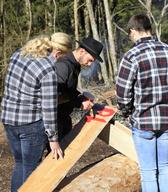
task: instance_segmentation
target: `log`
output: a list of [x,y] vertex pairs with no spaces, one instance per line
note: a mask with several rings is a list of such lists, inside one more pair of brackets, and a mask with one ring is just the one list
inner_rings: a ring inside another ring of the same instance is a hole
[[76,177],[72,176],[70,178],[66,178],[61,184],[54,192],[58,191],[63,192],[89,192],[87,191],[96,192],[100,191],[105,192],[139,192],[140,190],[140,178],[139,171],[137,163],[124,156],[120,154],[116,154],[118,155],[115,155],[105,159],[94,166],[85,172],[76,175]]

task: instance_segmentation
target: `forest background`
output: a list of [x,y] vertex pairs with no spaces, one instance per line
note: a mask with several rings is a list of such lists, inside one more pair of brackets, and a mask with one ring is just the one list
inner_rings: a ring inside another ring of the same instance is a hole
[[[71,36],[74,41],[90,35],[104,44],[103,54],[102,52],[103,63],[100,63],[102,78],[105,86],[110,86],[115,82],[115,78],[120,61],[123,55],[132,45],[128,37],[126,29],[127,23],[130,17],[135,14],[142,13],[148,14],[154,29],[153,32],[159,39],[168,44],[168,2],[165,0],[0,0],[0,101],[3,93],[4,81],[10,56],[16,49],[21,47],[30,39],[38,35],[45,34],[49,35],[55,32],[60,31],[67,33]],[[76,46],[74,42],[74,48]]]

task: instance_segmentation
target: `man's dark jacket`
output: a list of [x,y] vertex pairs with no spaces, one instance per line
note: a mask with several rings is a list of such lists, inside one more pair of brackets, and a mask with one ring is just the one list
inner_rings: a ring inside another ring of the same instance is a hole
[[82,100],[80,96],[79,98],[80,93],[77,89],[78,80],[78,76],[80,72],[81,68],[79,63],[76,60],[73,54],[71,53],[70,53],[58,60],[55,65],[58,78],[58,104],[59,102],[58,109],[58,120],[59,138],[61,139],[71,130],[72,126],[72,124],[70,116],[69,116],[73,110],[74,107],[80,107],[82,102]]
[[58,78],[58,95],[59,93],[58,100],[59,104],[65,103],[68,102],[72,102],[74,105],[78,107],[79,103],[79,100],[78,95],[81,93],[77,90],[78,78],[81,69],[80,65],[76,60],[73,54],[71,53],[68,54],[57,61],[55,67],[56,65],[56,70]]

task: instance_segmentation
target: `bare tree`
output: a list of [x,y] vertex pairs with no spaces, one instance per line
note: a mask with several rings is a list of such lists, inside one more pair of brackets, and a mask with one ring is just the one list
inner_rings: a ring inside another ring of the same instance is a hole
[[[97,30],[97,26],[95,20],[93,9],[93,7],[91,1],[92,0],[86,0],[86,5],[88,10],[91,26],[91,28],[93,33],[93,37],[98,40],[99,40],[99,35]],[[104,81],[107,86],[109,86],[110,82],[109,84],[108,77],[107,68],[105,64],[106,63],[100,63],[101,67],[102,74]],[[104,56],[102,52],[101,56],[103,59],[104,62]]]
[[116,55],[115,44],[114,37],[113,32],[114,34],[113,26],[112,24],[110,11],[109,7],[108,0],[103,0],[105,10],[106,20],[108,35],[108,44],[109,48],[110,58],[112,62],[113,70],[111,76],[112,78],[112,74],[114,77],[117,71],[117,66]]
[[25,0],[26,7],[25,5],[26,9],[26,13],[29,19],[28,22],[28,28],[26,40],[30,40],[29,39],[31,31],[32,23],[32,18],[31,7],[30,0]]
[[146,3],[147,10],[147,14],[150,18],[150,14],[152,10],[152,0],[147,0]]
[[85,29],[85,36],[88,36],[90,33],[91,28],[90,30],[89,14],[87,9],[85,6],[84,11],[84,15]]
[[[56,21],[57,11],[57,7],[56,0],[48,0],[46,1],[47,5],[45,8],[45,30],[48,31],[55,33],[56,32],[55,28],[56,30]],[[53,7],[53,12],[51,12],[50,7]]]
[[[79,40],[79,32],[78,25],[79,27],[78,14],[78,0],[74,0],[74,18],[75,32],[75,39],[78,40]],[[76,46],[74,47],[77,47],[77,43]]]
[[[55,0],[48,0],[46,1],[45,12],[45,29],[46,31],[55,32],[55,28],[56,14],[56,4]],[[51,12],[49,8],[52,6],[52,8],[54,4],[54,12]]]
[[55,31],[56,19],[57,7],[56,2],[57,1],[53,0],[54,8],[53,22],[53,30],[55,34]]
[[5,68],[7,59],[6,52],[6,26],[5,17],[6,13],[4,9],[4,2],[5,1],[1,0],[1,11],[0,9],[1,17],[1,27],[0,25],[1,29],[1,36],[3,44],[2,50],[3,54],[2,53],[3,57],[2,59],[1,57],[2,61],[2,66],[4,66]]
[[2,95],[3,82],[4,84],[3,79],[4,79],[7,67],[7,61],[6,48],[6,44],[7,46],[5,35],[6,37],[6,26],[5,17],[6,13],[4,9],[4,2],[5,1],[1,0],[0,5],[0,19],[1,21],[0,26],[1,32],[0,37],[2,41],[2,45],[3,45],[1,49],[0,50],[2,50],[2,55],[0,55],[0,82],[1,82],[0,85],[0,99]]
[[92,5],[91,0],[86,0],[86,3],[89,15],[91,26],[94,38],[97,38],[95,39],[99,40],[99,34],[98,36],[97,26],[95,20],[93,9]]
[[142,0],[138,0],[143,7],[147,10],[147,13],[153,22],[155,26],[155,31],[158,38],[160,41],[162,30],[161,32],[162,22],[164,17],[166,13],[166,11],[168,8],[168,4],[166,0],[164,0],[164,5],[162,9],[159,17],[157,17],[157,20],[155,17],[152,12],[151,6],[152,8],[152,2],[151,0],[147,0],[143,1]]

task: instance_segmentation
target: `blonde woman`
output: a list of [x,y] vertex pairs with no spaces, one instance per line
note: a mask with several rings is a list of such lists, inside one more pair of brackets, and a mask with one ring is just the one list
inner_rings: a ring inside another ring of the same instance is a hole
[[5,84],[4,96],[2,102],[2,112],[1,117],[12,152],[15,160],[15,166],[13,172],[11,186],[11,191],[16,192],[26,179],[38,165],[41,159],[47,140],[49,141],[52,152],[56,159],[58,154],[59,158],[63,158],[62,151],[58,143],[57,114],[57,77],[55,69],[55,63],[58,58],[71,50],[72,44],[69,36],[64,33],[54,33],[51,37],[45,36],[41,36],[33,39],[27,42],[24,47],[16,51],[11,57]]

